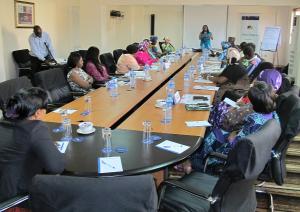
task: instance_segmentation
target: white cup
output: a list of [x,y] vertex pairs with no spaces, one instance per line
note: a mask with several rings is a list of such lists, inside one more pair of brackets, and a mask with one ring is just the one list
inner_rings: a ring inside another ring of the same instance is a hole
[[80,123],[79,124],[79,128],[81,132],[86,133],[87,133],[93,130],[93,123],[91,122],[82,122]]

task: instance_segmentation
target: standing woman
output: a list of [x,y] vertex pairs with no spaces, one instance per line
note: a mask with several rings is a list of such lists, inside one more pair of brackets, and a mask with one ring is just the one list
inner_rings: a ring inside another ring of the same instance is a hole
[[207,25],[204,25],[202,29],[202,31],[199,35],[199,40],[201,41],[200,45],[202,50],[204,49],[208,49],[211,50],[211,40],[213,40],[213,38],[212,34],[209,30],[209,29]]

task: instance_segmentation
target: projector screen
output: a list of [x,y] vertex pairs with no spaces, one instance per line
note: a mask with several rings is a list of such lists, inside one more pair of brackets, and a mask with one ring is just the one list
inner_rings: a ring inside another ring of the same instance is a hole
[[221,49],[221,42],[226,40],[227,16],[227,6],[219,6],[215,5],[213,6],[184,6],[184,20],[183,41],[183,45],[189,48],[194,48],[199,49],[200,47],[199,33],[202,31],[202,26],[206,24],[209,28],[213,35],[214,40],[212,42],[212,47],[214,48]]

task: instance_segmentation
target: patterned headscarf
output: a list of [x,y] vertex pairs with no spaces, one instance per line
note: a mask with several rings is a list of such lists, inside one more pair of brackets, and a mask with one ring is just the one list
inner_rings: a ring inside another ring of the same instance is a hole
[[143,40],[145,41],[140,42],[138,47],[140,51],[141,50],[146,50],[149,46],[149,42],[147,40]]
[[282,76],[280,72],[275,69],[266,69],[262,71],[257,78],[258,81],[263,81],[267,83],[268,84],[272,85],[272,86],[276,91],[281,87],[282,81]]

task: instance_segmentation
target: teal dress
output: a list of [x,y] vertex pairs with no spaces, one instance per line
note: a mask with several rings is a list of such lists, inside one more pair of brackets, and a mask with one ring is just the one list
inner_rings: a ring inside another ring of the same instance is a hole
[[200,38],[201,44],[200,42],[201,49],[209,49],[210,51],[211,47],[211,39],[212,33],[210,32],[207,33],[206,31],[205,33],[201,33]]

